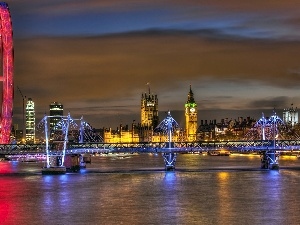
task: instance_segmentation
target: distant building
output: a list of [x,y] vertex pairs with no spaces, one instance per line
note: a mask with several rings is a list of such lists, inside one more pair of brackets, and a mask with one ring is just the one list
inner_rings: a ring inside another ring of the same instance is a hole
[[146,93],[142,94],[141,103],[141,126],[144,127],[154,128],[159,124],[158,109],[158,100],[157,95],[150,94],[150,88],[149,90],[149,94]]
[[[212,140],[216,138],[216,132],[223,132],[225,131],[223,130],[227,128],[224,126],[222,126],[217,127],[217,125],[216,120],[210,120],[209,122],[206,120],[201,120],[200,122],[200,126],[198,127],[197,134],[198,137],[196,138],[199,140]],[[219,124],[221,125],[221,123]]]
[[57,102],[52,102],[50,105],[50,130],[52,134],[56,129],[57,131],[56,125],[61,119],[61,118],[63,115],[63,105],[61,103]]
[[16,129],[15,131],[14,129],[14,138],[13,136],[12,140],[16,140],[18,144],[19,143],[23,143],[23,133],[24,133],[23,129],[21,130]]
[[141,101],[141,123],[137,125],[138,128],[141,141],[151,141],[151,137],[154,129],[158,126],[159,122],[158,109],[158,100],[157,95],[154,95],[150,93],[150,87],[148,95],[147,93],[142,94]]
[[197,132],[198,140],[222,140],[220,141],[227,140],[242,140],[250,129],[252,128],[256,121],[255,119],[249,117],[245,118],[241,117],[238,117],[238,119],[230,119],[226,118],[221,120],[218,124],[216,120],[210,120],[209,122],[206,120],[201,120],[200,125]]
[[197,130],[198,125],[197,124],[197,105],[194,99],[194,95],[191,88],[191,84],[190,87],[190,89],[188,95],[188,99],[186,103],[185,104],[185,119],[186,123],[185,124],[186,140],[189,141],[194,141],[196,140]]
[[26,130],[25,135],[26,143],[34,143],[35,141],[35,107],[34,103],[31,98],[28,98],[26,105],[26,125]]
[[120,127],[116,130],[108,129],[104,130],[104,135],[103,137],[105,142],[108,143],[122,143],[127,142],[125,143],[135,142],[139,142],[139,136],[138,132],[135,128],[133,122],[132,127],[131,131],[128,126],[127,124],[124,128],[121,124]]
[[293,103],[290,108],[284,109],[283,116],[283,121],[285,124],[289,124],[293,126],[298,123],[298,114],[297,107],[295,108],[293,108]]

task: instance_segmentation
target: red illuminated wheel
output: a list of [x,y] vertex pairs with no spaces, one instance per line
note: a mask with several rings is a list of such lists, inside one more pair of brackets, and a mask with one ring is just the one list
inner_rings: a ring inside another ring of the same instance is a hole
[[2,107],[0,125],[0,144],[8,144],[10,141],[11,126],[12,122],[13,100],[13,89],[14,91],[13,82],[13,61],[14,63],[13,54],[13,41],[11,17],[7,3],[0,2],[0,41],[1,47],[0,45],[2,56],[2,66],[3,70],[2,75],[0,79],[3,83],[2,94]]

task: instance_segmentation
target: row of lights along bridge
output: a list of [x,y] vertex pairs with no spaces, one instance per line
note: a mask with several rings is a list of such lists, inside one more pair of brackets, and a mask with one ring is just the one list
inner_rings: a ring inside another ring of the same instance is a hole
[[[247,139],[247,134],[251,133],[252,139],[261,140],[261,135],[259,131],[253,132],[254,128],[257,123],[255,119],[248,117],[244,119],[240,117],[236,120],[223,119],[218,124],[215,119],[214,121],[201,120],[199,126],[198,123],[197,107],[191,85],[186,103],[184,104],[185,114],[185,129],[179,128],[173,133],[173,141],[185,141],[189,142],[203,140],[240,140]],[[138,142],[164,142],[168,139],[167,135],[156,128],[159,124],[158,107],[158,100],[157,95],[150,94],[150,87],[149,92],[142,94],[141,101],[141,123],[132,122],[131,127],[121,125],[115,130],[108,128],[96,129],[89,126],[88,135],[85,136],[86,142],[103,142],[107,143]],[[25,108],[23,119],[25,130],[18,130],[18,125],[13,126],[11,139],[18,143],[37,143],[44,142],[44,136],[40,132],[44,130],[39,128],[39,123],[36,124],[34,101],[28,97]],[[62,131],[58,125],[63,115],[63,105],[57,101],[50,104],[50,121],[49,126],[51,140],[59,139],[62,135]],[[297,108],[291,107],[283,111],[283,123],[291,126],[288,133],[285,129],[280,133],[284,139],[296,138],[290,134],[295,133],[300,129],[298,122],[298,115]],[[75,128],[69,130],[69,141],[77,142],[79,139],[79,129]]]

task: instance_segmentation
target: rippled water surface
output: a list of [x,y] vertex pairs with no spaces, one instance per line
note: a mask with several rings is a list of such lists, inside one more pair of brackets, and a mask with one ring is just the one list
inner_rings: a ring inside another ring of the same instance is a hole
[[175,172],[165,172],[161,155],[142,154],[138,155],[96,157],[92,157],[92,163],[87,165],[87,168],[76,174],[56,175],[41,175],[41,168],[44,163],[32,163],[0,161],[0,224],[54,224],[132,224],[218,224],[223,225],[242,224],[300,224],[300,161],[295,157],[281,157],[280,162],[281,169],[277,171],[261,170],[259,156],[205,156],[193,154],[178,155]]

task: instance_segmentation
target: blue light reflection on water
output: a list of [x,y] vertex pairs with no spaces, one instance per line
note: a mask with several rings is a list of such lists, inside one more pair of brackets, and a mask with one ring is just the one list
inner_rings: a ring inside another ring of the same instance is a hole
[[175,191],[180,189],[177,184],[177,180],[176,173],[175,171],[166,171],[165,174],[163,181],[164,186],[162,196],[161,210],[166,216],[165,220],[164,220],[166,224],[176,224],[179,222],[176,220],[177,216],[176,215],[180,213],[180,203],[178,199],[180,197],[175,195],[174,194]]
[[165,176],[164,178],[165,184],[167,187],[168,188],[172,188],[175,184],[176,186],[176,172],[174,171],[167,171],[165,172]]
[[[45,206],[48,208],[55,207],[59,207],[63,209],[64,209],[64,207],[71,203],[72,199],[70,197],[70,189],[69,185],[71,180],[69,175],[65,174],[66,175],[56,175],[58,176],[48,175],[42,176],[42,177],[44,181],[43,183],[45,192],[43,192]],[[55,191],[56,189],[60,191]]]

